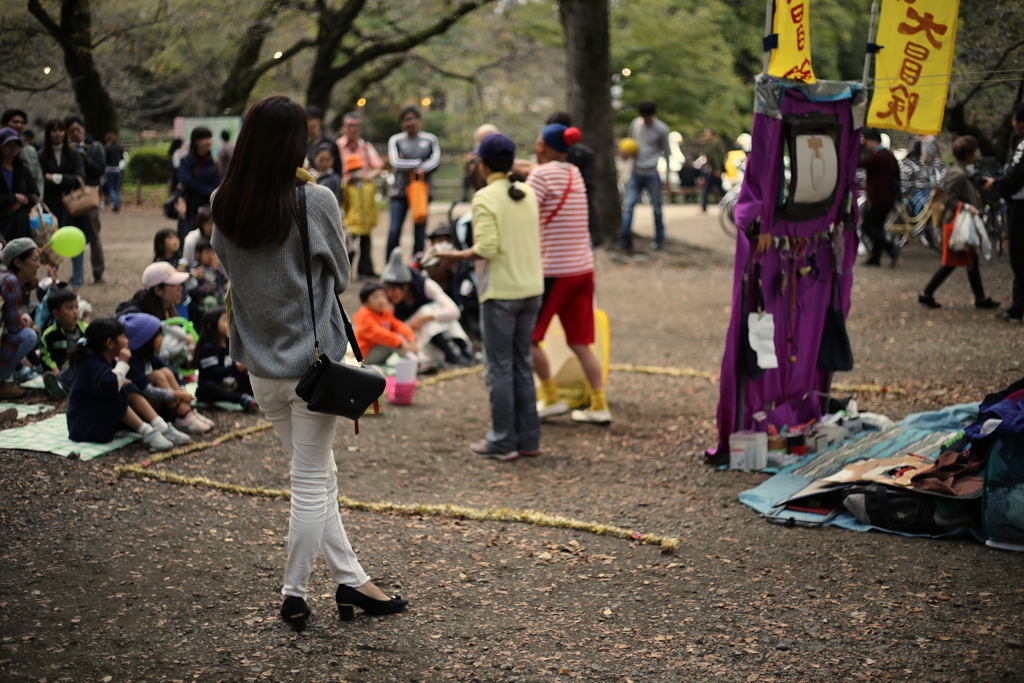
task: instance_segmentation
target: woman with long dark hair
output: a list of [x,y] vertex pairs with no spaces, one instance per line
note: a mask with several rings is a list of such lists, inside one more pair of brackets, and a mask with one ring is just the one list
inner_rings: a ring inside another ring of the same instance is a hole
[[[336,600],[342,620],[351,619],[353,605],[375,615],[400,611],[408,601],[387,597],[369,581],[349,543],[338,509],[337,468],[332,448],[336,417],[310,411],[294,391],[299,379],[315,360],[302,243],[297,223],[298,211],[306,211],[317,327],[323,348],[319,351],[332,358],[342,358],[347,347],[338,295],[349,285],[350,269],[337,201],[330,189],[318,185],[300,168],[306,155],[308,131],[304,110],[290,98],[277,96],[263,99],[252,106],[241,129],[228,174],[211,200],[214,220],[213,247],[231,279],[230,350],[232,358],[247,367],[256,401],[275,427],[292,460],[291,477],[292,491],[287,560],[282,594],[286,596],[280,615],[300,631],[311,613],[305,599],[310,574],[321,550],[337,586]],[[305,202],[300,204],[297,183],[305,183]]]
[[[65,208],[63,202],[64,196],[76,189],[84,182],[84,165],[82,156],[71,148],[66,133],[66,127],[63,121],[55,118],[48,121],[45,126],[43,146],[39,156],[40,167],[44,175],[43,199],[48,208],[56,216],[60,227],[72,225],[72,218]],[[77,291],[84,283],[84,253],[71,259],[73,268],[71,283],[72,288]],[[86,235],[87,241],[92,241],[93,237],[91,220],[85,219],[80,227]]]
[[178,183],[182,186],[186,205],[187,232],[193,230],[195,217],[200,208],[209,204],[211,195],[221,181],[221,175],[212,154],[213,134],[208,128],[198,126],[191,131],[189,153],[181,159],[177,174]]

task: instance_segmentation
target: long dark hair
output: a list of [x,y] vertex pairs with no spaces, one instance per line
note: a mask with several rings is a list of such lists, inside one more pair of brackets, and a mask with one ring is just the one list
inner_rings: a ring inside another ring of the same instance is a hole
[[202,140],[207,139],[212,139],[213,135],[211,130],[203,126],[196,126],[191,132],[189,150],[190,155],[197,155],[197,143]]
[[95,354],[102,354],[105,349],[107,339],[116,338],[125,333],[124,325],[115,318],[104,318],[93,321],[87,328],[84,334],[85,345],[74,343],[69,351],[69,364],[72,369],[78,369],[86,359]]
[[151,314],[161,320],[176,316],[176,312],[172,313],[169,309],[165,307],[162,300],[155,292],[155,287],[150,289],[140,289],[133,295],[132,300],[140,310],[140,312]]
[[50,133],[55,129],[66,131],[62,146],[62,161],[67,158],[71,151],[70,144],[66,133],[67,129],[63,121],[58,118],[52,118],[45,125],[43,145],[43,153],[49,151],[56,159],[56,155],[53,150],[50,138]]
[[259,101],[250,108],[237,139],[234,154],[226,176],[215,195],[211,210],[217,228],[236,246],[245,249],[282,244],[290,233],[295,219],[296,197],[296,168],[302,165],[307,153],[308,131],[305,112],[300,105],[288,97],[272,96]]
[[[218,324],[220,319],[226,312],[226,306],[216,306],[207,310],[204,315],[202,320],[199,339],[197,344],[196,349],[201,350],[206,344],[211,343],[216,346],[219,342]],[[197,350],[194,360],[194,367],[198,367],[199,361],[199,354]]]
[[154,262],[164,261],[168,258],[166,255],[166,241],[168,237],[177,235],[176,230],[171,228],[165,228],[158,231],[154,237]]

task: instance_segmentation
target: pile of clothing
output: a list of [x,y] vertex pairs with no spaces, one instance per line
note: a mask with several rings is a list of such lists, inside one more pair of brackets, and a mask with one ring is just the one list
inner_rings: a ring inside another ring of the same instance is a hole
[[1000,392],[987,396],[982,403],[952,406],[940,411],[911,415],[892,428],[870,433],[836,448],[803,459],[757,487],[740,495],[740,500],[763,514],[770,521],[791,525],[836,525],[855,530],[876,529],[909,536],[971,535],[995,547],[1024,551],[1024,379]]

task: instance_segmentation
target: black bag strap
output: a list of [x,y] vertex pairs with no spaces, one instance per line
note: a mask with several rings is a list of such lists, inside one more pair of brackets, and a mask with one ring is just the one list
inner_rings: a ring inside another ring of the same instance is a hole
[[[314,334],[315,348],[315,363],[320,364],[319,345],[316,329],[316,321],[311,272],[311,259],[305,186],[304,184],[298,184],[299,209],[298,224],[303,247],[303,253],[308,295]],[[356,358],[361,366],[364,362],[363,357],[357,343],[354,331],[344,308],[338,301],[345,328],[345,332]]]

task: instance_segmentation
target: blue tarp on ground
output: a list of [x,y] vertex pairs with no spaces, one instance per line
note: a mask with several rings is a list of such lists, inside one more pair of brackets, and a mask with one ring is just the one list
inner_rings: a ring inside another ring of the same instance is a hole
[[[785,468],[758,486],[739,495],[739,500],[761,514],[771,514],[778,504],[796,494],[816,480],[834,473],[850,462],[891,457],[911,453],[933,460],[940,454],[942,444],[953,438],[978,417],[979,403],[952,405],[941,410],[909,415],[892,429],[870,434],[819,454],[810,455],[799,462]],[[878,530],[908,536],[921,536],[895,531],[861,523],[845,509],[840,508],[837,514],[827,516],[808,512],[786,511],[783,516],[799,524],[833,525],[856,531]],[[949,537],[970,535],[970,530],[963,529],[940,537]]]

